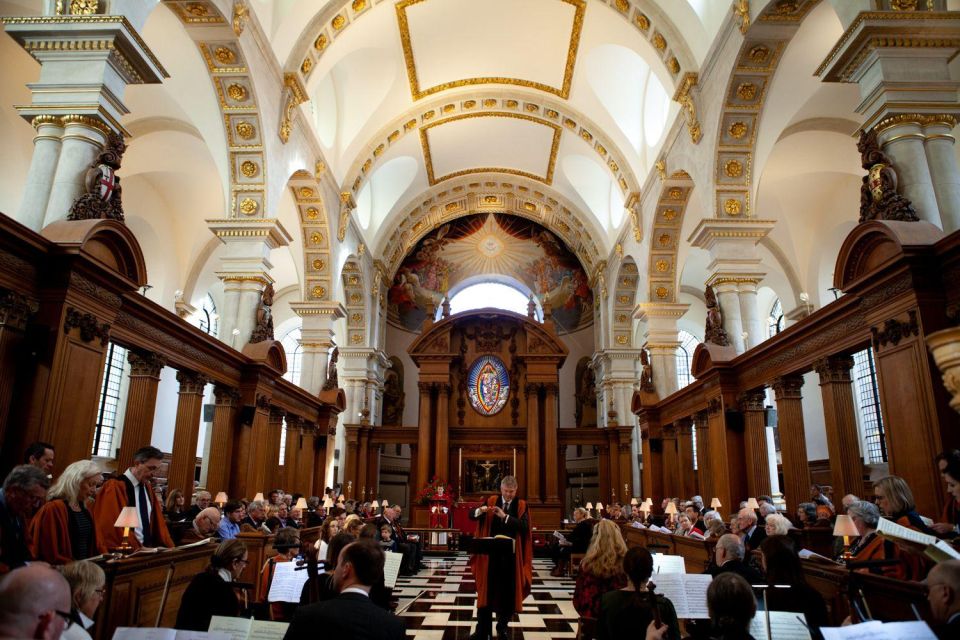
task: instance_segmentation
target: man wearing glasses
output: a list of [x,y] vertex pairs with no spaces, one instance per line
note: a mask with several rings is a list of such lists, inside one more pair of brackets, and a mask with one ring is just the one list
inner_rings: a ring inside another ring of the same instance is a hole
[[133,465],[122,474],[105,481],[94,503],[93,513],[96,526],[98,545],[101,553],[108,553],[122,543],[122,530],[114,525],[123,507],[134,506],[140,517],[141,526],[132,530],[129,542],[135,550],[145,547],[175,547],[167,529],[163,516],[163,507],[150,482],[162,465],[163,453],[155,447],[148,446],[140,449],[134,454]]
[[27,526],[34,513],[44,504],[49,486],[49,480],[44,472],[32,465],[21,465],[14,468],[7,476],[0,491],[0,563],[11,569],[21,567],[32,558],[26,543]]
[[926,579],[930,609],[939,638],[957,638],[960,633],[960,560],[949,560],[936,564]]
[[13,571],[0,580],[0,638],[42,638],[56,640],[71,623],[71,593],[66,578],[43,562],[29,566],[22,567]]
[[188,544],[214,537],[220,524],[221,518],[220,511],[215,507],[208,507],[201,511],[193,520],[191,528],[184,533],[180,540],[180,544]]

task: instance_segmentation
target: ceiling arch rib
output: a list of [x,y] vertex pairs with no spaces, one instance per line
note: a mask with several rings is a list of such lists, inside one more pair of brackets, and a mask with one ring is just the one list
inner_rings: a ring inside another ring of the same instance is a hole
[[304,300],[317,301],[331,301],[333,271],[330,256],[331,238],[327,221],[328,219],[321,196],[321,189],[316,177],[305,170],[299,170],[293,174],[288,183],[291,190],[298,213],[303,236],[304,256]]
[[632,311],[635,304],[639,278],[639,271],[635,262],[632,257],[627,256],[620,267],[615,284],[615,296],[612,326],[613,330],[613,338],[617,346],[624,347],[632,347],[633,321]]
[[384,257],[388,274],[392,275],[408,252],[421,238],[440,225],[460,217],[477,213],[505,213],[519,216],[535,221],[557,234],[578,258],[589,273],[607,251],[605,244],[598,245],[595,239],[605,237],[590,217],[578,215],[572,204],[553,190],[527,178],[491,174],[483,176],[469,176],[447,183],[417,197],[413,203],[401,209],[386,225],[381,237],[386,239],[376,252]]
[[648,272],[649,276],[649,289],[647,299],[652,302],[672,303],[677,301],[677,255],[680,244],[680,235],[683,224],[683,219],[694,185],[693,181],[685,171],[678,170],[665,179],[657,203],[653,220]]

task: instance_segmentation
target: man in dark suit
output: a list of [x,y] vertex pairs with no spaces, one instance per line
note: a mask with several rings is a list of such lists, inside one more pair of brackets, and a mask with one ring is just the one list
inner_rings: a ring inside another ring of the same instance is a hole
[[926,580],[928,593],[927,597],[937,633],[939,638],[957,638],[960,633],[960,560],[949,560],[936,564],[931,570]]
[[580,507],[575,509],[573,515],[576,525],[570,534],[556,545],[553,554],[553,559],[556,564],[555,568],[551,571],[551,576],[557,577],[562,576],[567,569],[572,553],[581,554],[585,553],[589,544],[596,521],[592,520],[585,508]]
[[301,607],[297,610],[285,636],[285,640],[310,639],[316,638],[320,632],[326,637],[366,640],[405,640],[405,628],[400,618],[372,603],[369,594],[372,586],[382,580],[385,555],[380,546],[370,540],[361,540],[345,546],[338,558],[334,578],[339,594],[336,598]]
[[715,577],[723,573],[731,572],[739,575],[746,579],[750,585],[765,584],[763,577],[743,560],[745,553],[745,549],[738,536],[731,534],[725,534],[718,539],[715,550],[715,556],[716,566],[709,571]]
[[748,508],[744,508],[739,511],[737,518],[738,527],[742,535],[743,544],[748,552],[759,549],[760,544],[766,539],[766,530],[762,527],[758,526],[758,519],[755,511]]
[[385,507],[381,515],[376,518],[374,522],[378,529],[385,525],[390,528],[391,536],[391,540],[396,543],[397,552],[403,554],[403,560],[401,570],[402,575],[413,575],[417,572],[418,566],[416,549],[414,545],[408,544],[402,532],[402,529],[397,521],[397,512],[395,507]]

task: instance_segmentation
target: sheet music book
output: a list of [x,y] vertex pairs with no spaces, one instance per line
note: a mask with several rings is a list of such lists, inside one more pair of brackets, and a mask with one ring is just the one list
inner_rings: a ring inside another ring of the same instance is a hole
[[825,562],[837,565],[841,565],[842,563],[837,562],[827,557],[807,549],[802,549],[798,552],[798,556],[802,559],[814,560],[822,562]]
[[658,530],[663,533],[668,534],[673,534],[673,532],[670,528],[663,526],[662,526],[657,529],[656,527],[651,527],[651,529],[656,530]]
[[936,562],[952,559],[960,559],[960,552],[956,551],[951,545],[935,537],[898,524],[881,517],[877,526],[877,533],[885,537],[903,541],[924,547],[923,552],[929,557]]
[[299,603],[303,587],[308,578],[307,571],[295,571],[297,562],[279,562],[274,564],[273,576],[267,598],[268,602],[284,602]]
[[112,636],[112,640],[232,640],[227,633],[189,631],[166,628],[146,628],[118,627]]
[[757,640],[810,640],[811,636],[803,618],[803,614],[795,612],[769,611],[770,629],[770,634],[767,633],[766,614],[762,611],[758,611],[750,623],[749,633]]
[[642,523],[638,521],[635,521],[630,524],[634,528],[642,529],[646,529],[646,526]]
[[562,533],[558,531],[553,531],[553,536],[558,539],[558,540],[561,544],[567,542],[567,541],[566,537]]
[[216,632],[219,640],[282,640],[287,631],[288,623],[282,622],[261,621],[252,619],[217,616],[213,616],[207,631],[212,634]]
[[212,538],[206,538],[195,542],[182,545],[175,548],[180,549],[188,549],[201,546],[204,546],[216,541],[216,539]]
[[706,593],[713,576],[708,574],[662,573],[651,577],[656,586],[656,592],[671,600],[676,610],[678,619],[709,619]]
[[667,555],[658,553],[653,555],[653,579],[656,583],[658,574],[686,574],[684,559],[683,556],[673,555]]
[[935,635],[925,621],[885,622],[873,621],[841,627],[821,627],[821,631],[825,640],[937,640]]
[[389,551],[385,551],[384,578],[386,587],[391,588],[395,588],[398,575],[402,565],[403,554]]

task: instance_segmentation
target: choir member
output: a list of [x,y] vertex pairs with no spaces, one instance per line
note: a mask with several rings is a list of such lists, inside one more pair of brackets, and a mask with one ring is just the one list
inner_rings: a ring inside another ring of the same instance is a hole
[[98,464],[88,459],[69,464],[48,492],[47,502],[32,519],[29,528],[30,547],[33,558],[53,564],[64,564],[98,555],[98,550],[93,516],[87,506],[92,504],[102,480],[102,471]]

